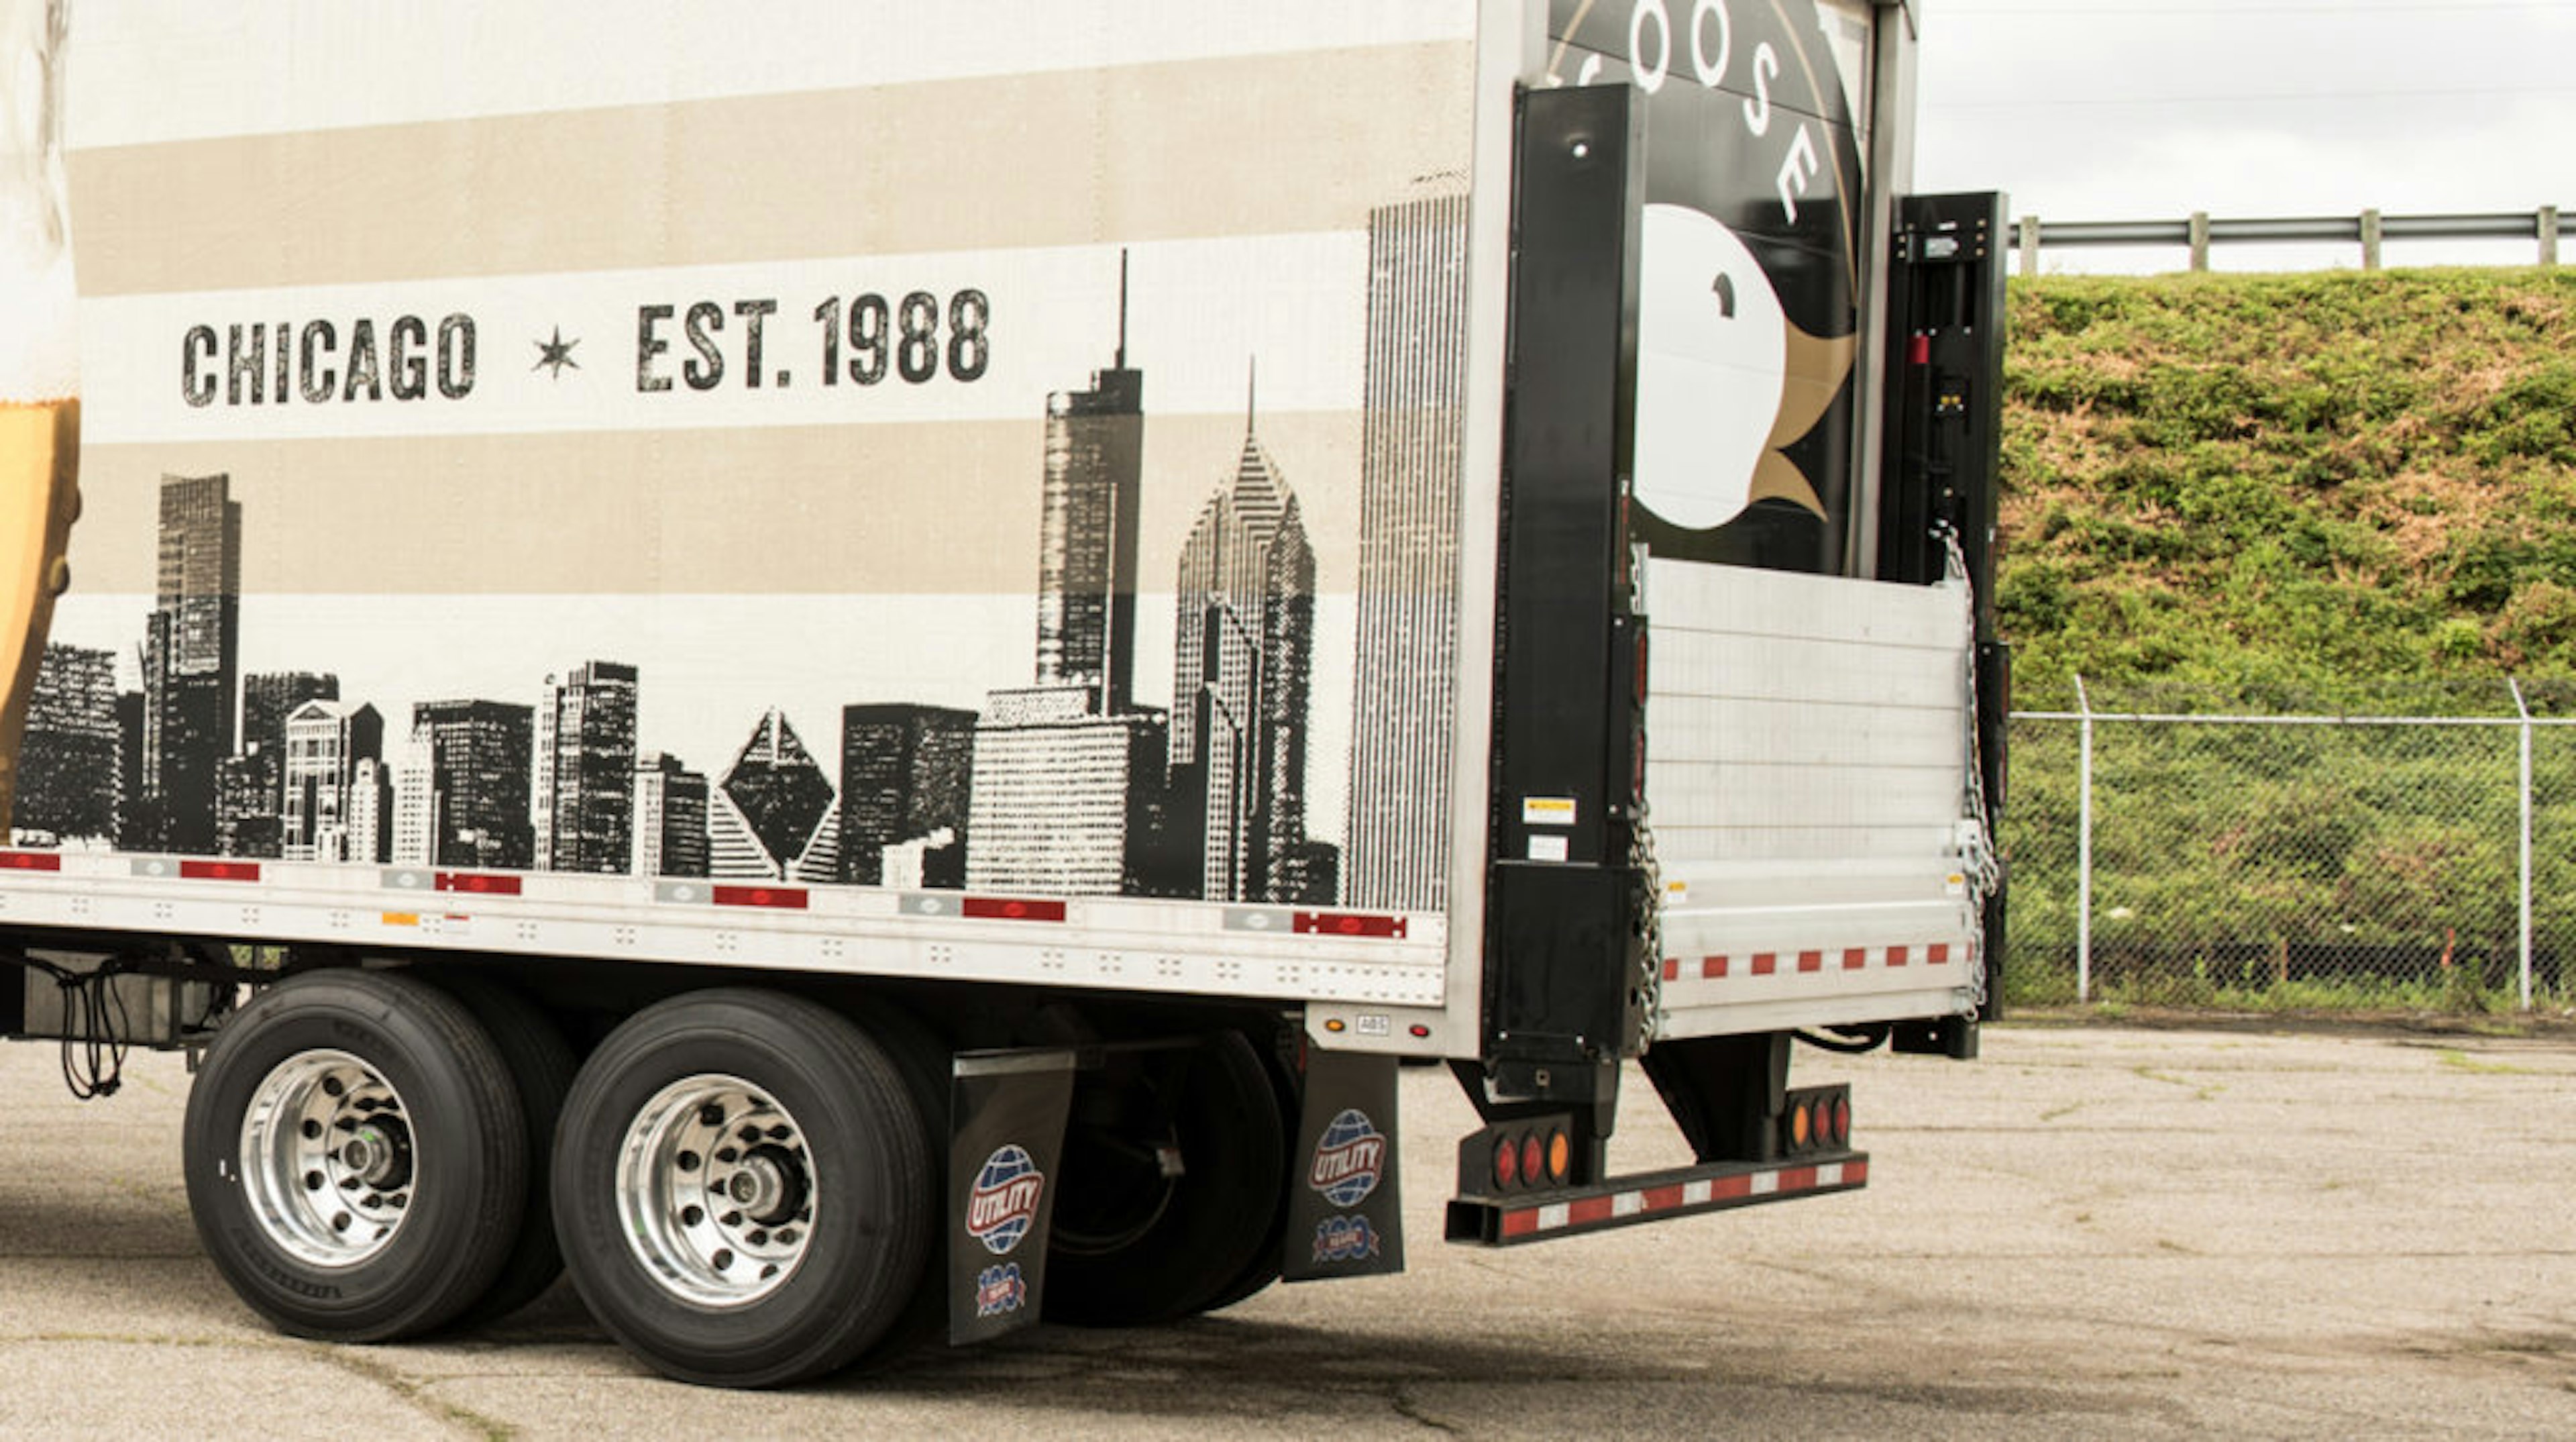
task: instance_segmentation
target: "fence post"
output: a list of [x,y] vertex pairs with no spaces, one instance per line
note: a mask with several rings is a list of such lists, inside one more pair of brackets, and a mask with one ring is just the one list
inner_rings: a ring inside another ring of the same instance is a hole
[[2544,268],[2556,266],[2557,261],[2559,230],[2559,212],[2556,206],[2542,206],[2538,213],[2539,263]]
[[2194,211],[2188,218],[2189,268],[2193,273],[2206,272],[2209,268],[2210,228],[2209,216],[2206,211]]
[[2360,212],[2360,236],[2362,248],[2362,268],[2366,271],[2378,271],[2381,267],[2382,220],[2379,210],[2372,208]]
[[2027,278],[2036,277],[2039,273],[2040,223],[2036,215],[2025,215],[2019,218],[2019,268],[2021,276]]
[[2093,756],[2094,728],[2088,693],[2080,673],[2075,678],[2080,713],[2080,753],[2078,943],[2078,1004],[2089,1003],[2092,952],[2091,941],[2091,908],[2093,828]]
[[2533,752],[2534,730],[2531,713],[2517,679],[2508,679],[2520,719],[2519,776],[2520,825],[2519,870],[2519,998],[2522,1011],[2532,1009],[2533,923],[2533,821],[2534,817]]

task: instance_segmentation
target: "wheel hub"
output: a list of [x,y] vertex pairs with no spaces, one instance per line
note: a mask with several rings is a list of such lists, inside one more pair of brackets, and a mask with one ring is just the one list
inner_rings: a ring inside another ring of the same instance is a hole
[[355,1055],[331,1049],[299,1053],[278,1064],[255,1088],[243,1116],[237,1159],[253,1216],[270,1240],[298,1260],[323,1269],[350,1266],[371,1259],[391,1243],[411,1205],[415,1180],[411,1133],[403,1100],[380,1074]]
[[644,1105],[629,1126],[618,1158],[617,1191],[629,1247],[655,1281],[686,1301],[718,1308],[747,1305],[780,1287],[806,1255],[820,1191],[801,1127],[773,1098],[738,1077],[704,1073],[671,1083]]
[[402,1188],[411,1176],[411,1148],[408,1129],[397,1116],[364,1124],[341,1148],[343,1166],[366,1187],[379,1191]]

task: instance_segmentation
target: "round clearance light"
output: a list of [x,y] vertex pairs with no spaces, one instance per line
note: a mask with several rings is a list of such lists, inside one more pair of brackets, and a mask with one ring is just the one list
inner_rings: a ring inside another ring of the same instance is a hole
[[1531,1186],[1543,1185],[1547,1178],[1545,1155],[1540,1137],[1534,1133],[1524,1138],[1520,1160],[1521,1172],[1526,1182]]
[[1570,1171],[1570,1138],[1563,1128],[1552,1129],[1548,1140],[1547,1173],[1551,1183],[1561,1185],[1567,1181]]
[[1847,1098],[1837,1097],[1832,1106],[1832,1140],[1838,1146],[1848,1144],[1851,1124],[1850,1106]]
[[1813,1123],[1807,1103],[1801,1102],[1793,1106],[1789,1120],[1790,1142],[1793,1150],[1804,1150],[1810,1143]]
[[1505,1137],[1496,1142],[1492,1164],[1493,1176],[1498,1188],[1508,1190],[1518,1185],[1520,1173],[1519,1164],[1519,1146],[1513,1138]]

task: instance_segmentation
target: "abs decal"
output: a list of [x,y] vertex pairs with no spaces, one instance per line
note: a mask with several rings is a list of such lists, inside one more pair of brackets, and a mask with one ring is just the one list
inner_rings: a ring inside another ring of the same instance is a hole
[[1378,1187],[1386,1155],[1386,1138],[1362,1111],[1347,1108],[1335,1116],[1319,1140],[1310,1168],[1309,1185],[1337,1207],[1358,1206]]
[[1009,1254],[1025,1237],[1037,1213],[1046,1180],[1027,1150],[1013,1143],[995,1150],[983,1165],[969,1199],[966,1227],[969,1234],[996,1256]]

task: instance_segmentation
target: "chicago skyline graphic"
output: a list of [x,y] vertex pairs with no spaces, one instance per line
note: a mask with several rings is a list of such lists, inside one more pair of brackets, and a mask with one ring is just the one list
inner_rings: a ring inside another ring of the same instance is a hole
[[[656,679],[631,653],[570,654],[511,694],[441,694],[427,681],[401,715],[344,690],[328,655],[243,674],[242,550],[260,522],[233,494],[230,472],[161,474],[153,606],[130,645],[140,686],[120,686],[116,651],[49,645],[30,716],[13,828],[22,843],[281,860],[430,866],[1423,909],[1442,905],[1454,715],[1456,537],[1464,381],[1466,194],[1451,187],[1370,211],[1360,474],[1317,482],[1359,488],[1356,655],[1318,656],[1316,562],[1294,465],[1266,443],[1252,374],[1235,464],[1206,485],[1171,579],[1171,705],[1137,700],[1139,631],[1163,631],[1140,604],[1139,541],[1150,378],[1127,354],[1125,258],[1121,258],[1119,332],[1087,386],[1044,396],[1037,562],[1026,672],[986,682],[982,707],[852,699],[833,716],[794,716],[754,694],[689,694],[692,711],[736,711],[741,742],[726,754],[681,756],[640,731],[641,700]],[[1316,754],[1313,691],[1318,666],[1352,668],[1349,754]],[[1308,809],[1311,766],[1347,768],[1341,843],[1317,837]],[[443,634],[413,632],[411,672],[435,676]]]

